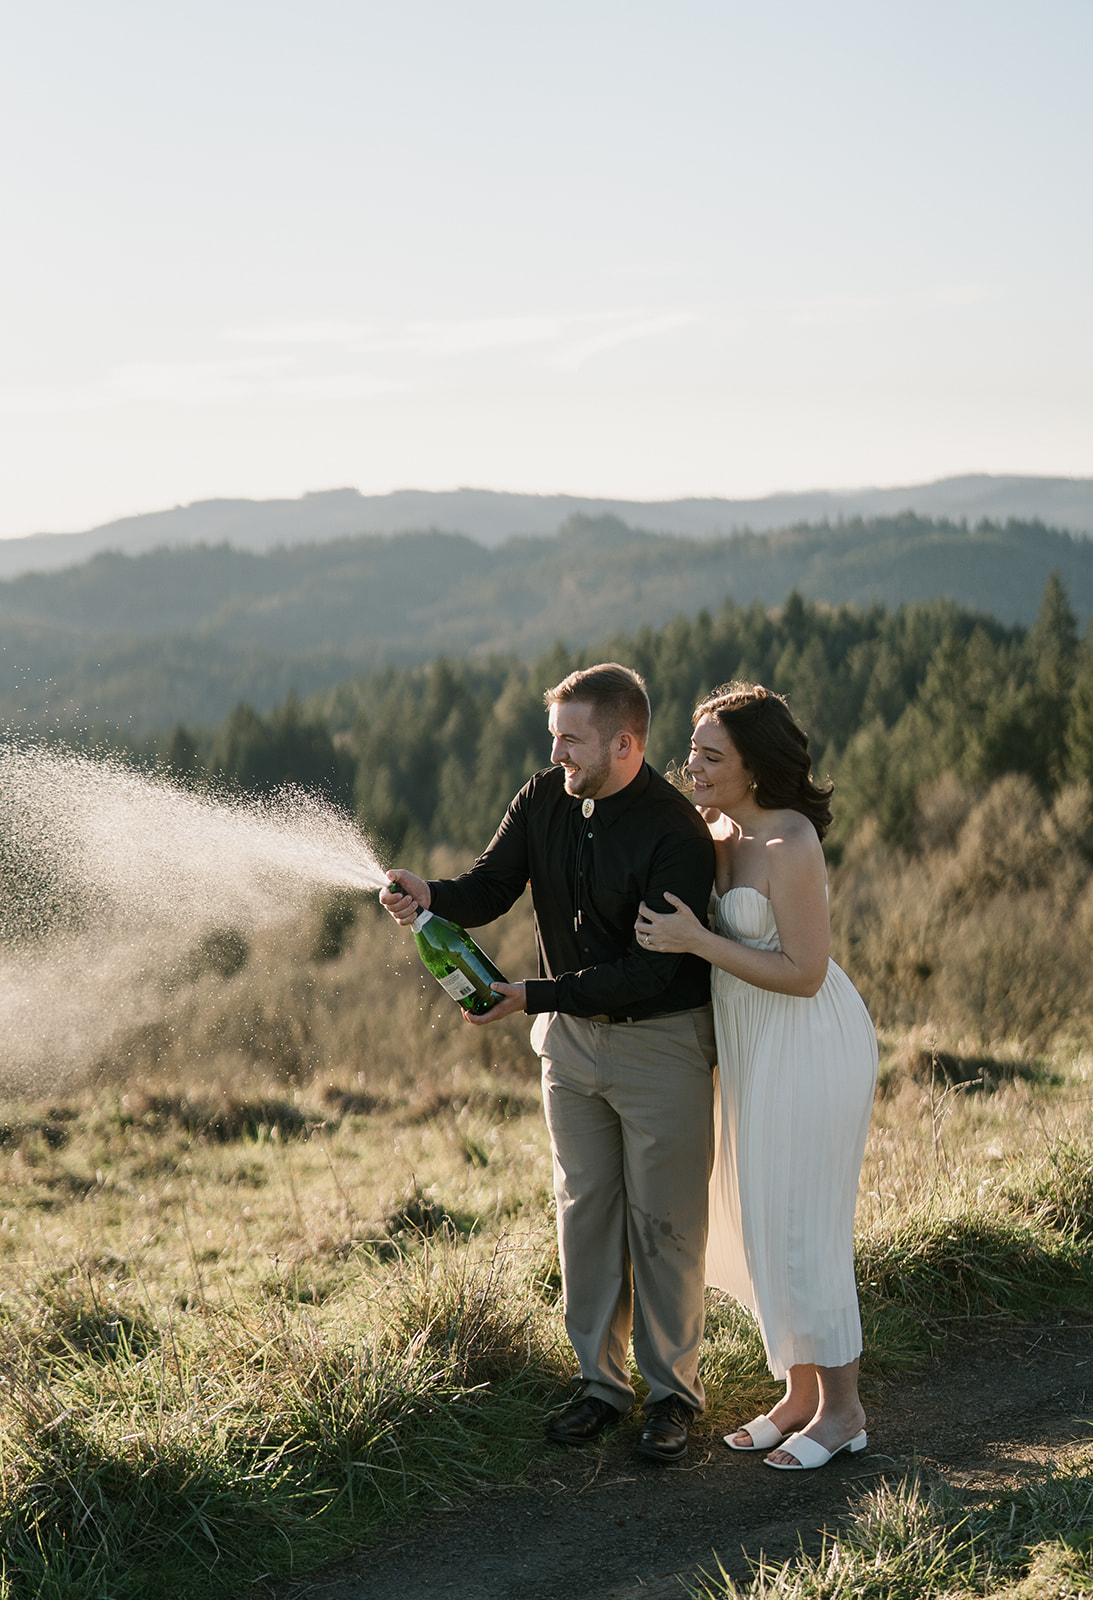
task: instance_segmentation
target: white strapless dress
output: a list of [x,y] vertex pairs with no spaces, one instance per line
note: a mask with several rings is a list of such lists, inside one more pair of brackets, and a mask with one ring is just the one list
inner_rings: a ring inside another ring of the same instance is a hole
[[[845,973],[832,961],[820,992],[807,999],[759,989],[714,967],[712,993],[718,1049],[720,1094],[715,1096],[716,1152],[711,1182],[707,1282],[729,1293],[757,1317],[772,1374],[781,1379],[792,1365],[807,1363],[838,1368],[860,1355],[862,1339],[853,1263],[853,1227],[857,1190],[877,1077],[878,1056],[875,1032],[865,1005]],[[714,927],[718,932],[758,948],[780,949],[772,908],[766,897],[751,887],[738,887],[715,899]]]

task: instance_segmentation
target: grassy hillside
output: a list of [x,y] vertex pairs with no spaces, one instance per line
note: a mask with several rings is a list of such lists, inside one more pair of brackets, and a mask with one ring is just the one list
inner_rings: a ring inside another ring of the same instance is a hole
[[25,575],[0,584],[0,719],[10,725],[116,723],[140,733],[177,722],[213,724],[242,699],[269,710],[293,687],[305,696],[384,663],[407,665],[437,656],[511,653],[527,660],[561,640],[571,649],[722,603],[779,605],[791,591],[829,603],[900,605],[941,595],[1007,622],[1032,623],[1048,574],[1059,571],[1080,619],[1093,613],[1093,543],[1031,523],[975,526],[905,516],[714,539],[693,539],[640,532],[613,518],[574,519],[554,537],[511,540],[492,551],[463,536],[435,533],[341,540],[256,554],[221,546],[156,551],[135,557],[107,554],[61,572]]
[[[559,1484],[540,1419],[568,1378],[551,1210],[549,1157],[525,1026],[471,1034],[389,921],[368,901],[336,952],[323,943],[329,906],[301,907],[293,926],[270,931],[230,975],[206,969],[166,989],[163,1025],[134,1030],[102,1052],[95,1085],[75,1081],[8,1093],[0,1107],[0,1266],[6,1286],[0,1328],[0,1594],[51,1600],[238,1600],[248,1580],[305,1573],[457,1500],[488,1484]],[[864,1392],[989,1327],[1084,1315],[1093,1287],[1093,1197],[1087,1115],[1089,1050],[1058,1033],[1050,1050],[1032,1055],[1018,1034],[992,1041],[952,987],[948,1012],[920,1010],[920,1028],[882,1027],[882,1078],[862,1182],[857,1251],[866,1339]],[[1048,1593],[1012,1585],[1050,1560],[1075,1581],[1050,1593],[1077,1596],[1088,1579],[1089,1459],[1061,1462],[1056,1477],[977,1504],[968,1527],[939,1499],[920,1506],[914,1471],[904,1483],[881,1438],[868,1462],[895,1478],[845,1531],[833,1564],[855,1581],[829,1588],[803,1559],[755,1590],[772,1600],[805,1594]],[[712,1292],[704,1354],[710,1441],[774,1398],[754,1328],[736,1305]],[[528,923],[518,917],[490,946],[511,971],[527,958]],[[875,967],[880,1021],[904,1003],[903,971]],[[962,850],[937,850],[929,870],[936,880],[961,867]],[[921,891],[907,883],[894,904],[909,915]],[[856,908],[869,863],[858,860],[849,905]],[[1014,922],[1035,911],[1035,895],[1008,905]],[[851,885],[835,882],[837,909]]]

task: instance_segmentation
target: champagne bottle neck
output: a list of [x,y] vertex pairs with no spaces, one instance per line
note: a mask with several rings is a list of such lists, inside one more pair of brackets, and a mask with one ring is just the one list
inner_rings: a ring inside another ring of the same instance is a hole
[[416,932],[420,930],[434,915],[430,910],[422,909],[412,923],[412,930]]

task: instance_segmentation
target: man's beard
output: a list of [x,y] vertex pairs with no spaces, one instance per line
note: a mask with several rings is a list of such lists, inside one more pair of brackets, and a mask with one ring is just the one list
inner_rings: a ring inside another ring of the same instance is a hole
[[566,785],[567,791],[576,797],[595,797],[611,774],[612,764],[608,741],[603,740],[597,758],[592,762],[583,764],[580,772],[576,778],[576,786],[571,788],[568,781]]

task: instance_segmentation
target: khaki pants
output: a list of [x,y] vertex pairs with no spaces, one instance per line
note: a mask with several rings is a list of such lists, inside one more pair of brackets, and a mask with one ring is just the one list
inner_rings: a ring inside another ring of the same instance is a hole
[[635,1362],[650,1391],[650,1404],[675,1393],[701,1412],[705,1397],[697,1367],[704,1320],[704,1273],[709,1178],[713,1152],[712,1079],[715,1051],[711,1010],[705,1008],[634,1023],[600,1023],[552,1013],[537,1019],[531,1041],[543,1060],[544,1107],[551,1137],[566,1326],[588,1393],[626,1410],[635,1398],[626,1364],[632,1325]]

